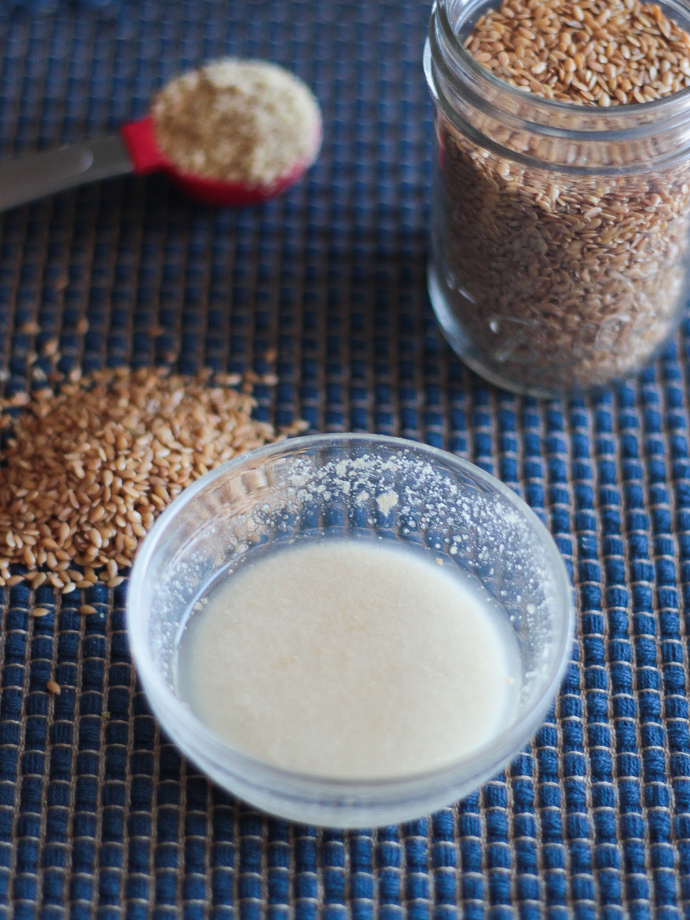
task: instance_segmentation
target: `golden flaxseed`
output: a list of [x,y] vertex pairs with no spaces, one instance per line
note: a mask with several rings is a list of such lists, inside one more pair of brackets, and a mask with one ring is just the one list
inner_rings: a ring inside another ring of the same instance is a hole
[[[188,485],[205,472],[242,452],[305,429],[301,421],[278,433],[269,424],[252,420],[253,398],[221,384],[206,372],[192,379],[148,369],[133,372],[121,368],[97,372],[65,385],[58,394],[26,397],[24,412],[13,422],[0,477],[0,585],[15,585],[25,579],[33,585],[48,584],[65,594],[90,587],[99,580],[115,588],[124,580],[118,572],[130,566],[141,537],[145,535],[162,509]],[[45,570],[10,575],[9,566],[14,562]],[[15,397],[0,406],[17,405]]]
[[499,9],[489,11],[479,19],[466,43],[467,49],[478,62],[505,81],[527,92],[558,101],[605,106],[650,101],[670,95],[690,85],[690,36],[665,16],[657,5],[644,4],[636,0],[559,0],[555,3],[536,3],[531,0],[506,0]]
[[[508,383],[555,391],[602,384],[635,371],[664,342],[680,317],[684,298],[690,226],[690,167],[685,159],[655,169],[656,138],[637,147],[614,140],[600,147],[523,132],[488,118],[480,126],[492,143],[483,147],[439,111],[438,135],[441,146],[439,272],[448,308],[456,316],[477,363]],[[581,106],[613,107],[664,98],[690,86],[690,37],[656,7],[636,0],[508,0],[479,19],[464,43],[470,54],[497,77],[529,94]],[[587,169],[581,175],[570,169],[570,164]],[[525,95],[525,112],[534,104]]]

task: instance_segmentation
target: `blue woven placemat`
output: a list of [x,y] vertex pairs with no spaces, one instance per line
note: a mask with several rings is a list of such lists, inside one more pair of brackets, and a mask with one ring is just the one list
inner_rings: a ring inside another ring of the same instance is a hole
[[[93,588],[84,598],[100,615],[80,618],[81,597],[16,586],[0,598],[0,916],[18,918],[214,918],[442,920],[453,918],[690,917],[690,756],[686,600],[690,584],[690,462],[688,452],[688,325],[657,364],[632,383],[589,401],[545,404],[504,394],[471,375],[442,343],[425,292],[430,111],[420,63],[429,7],[420,0],[302,0],[54,3],[48,16],[41,1],[18,6],[0,22],[0,153],[4,155],[96,134],[142,114],[153,91],[182,69],[224,54],[266,57],[291,67],[313,86],[324,108],[326,132],[322,157],[305,182],[280,200],[256,210],[215,212],[187,201],[159,177],[110,181],[19,209],[0,218],[0,364],[7,393],[27,386],[30,355],[58,337],[62,368],[172,363],[185,372],[206,366],[233,371],[277,372],[279,386],[258,388],[259,414],[282,424],[302,416],[317,430],[361,429],[404,435],[455,451],[494,473],[523,495],[550,527],[573,574],[579,610],[577,642],[563,692],[533,743],[500,775],[466,800],[425,819],[400,826],[345,833],[292,825],[256,813],[209,784],[160,733],[135,682],[124,629],[125,588]],[[52,611],[38,621],[27,612],[36,601]],[[50,675],[63,687],[55,699],[44,690]],[[33,320],[41,327],[37,336],[21,331]]]

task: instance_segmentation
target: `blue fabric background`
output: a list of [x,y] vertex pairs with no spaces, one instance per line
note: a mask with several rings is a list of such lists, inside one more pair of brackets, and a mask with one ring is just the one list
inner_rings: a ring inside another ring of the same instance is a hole
[[[450,920],[454,918],[690,918],[690,745],[687,696],[690,565],[690,463],[688,451],[688,325],[660,360],[637,380],[591,400],[546,404],[509,395],[481,383],[449,352],[436,328],[425,290],[431,115],[420,64],[429,6],[420,0],[286,0],[43,4],[40,0],[5,13],[0,23],[0,152],[4,155],[82,138],[142,115],[154,89],[184,68],[224,54],[266,57],[290,66],[314,87],[324,109],[326,132],[322,157],[305,182],[282,199],[256,210],[215,212],[187,201],[161,177],[110,181],[21,208],[0,218],[0,361],[8,394],[27,386],[27,354],[58,336],[62,368],[173,362],[179,369],[276,370],[279,387],[259,389],[259,415],[283,423],[305,416],[314,430],[361,429],[404,435],[455,451],[494,473],[523,495],[551,529],[574,577],[579,612],[575,652],[561,696],[533,743],[501,774],[468,799],[425,819],[398,827],[342,833],[289,824],[260,815],[208,784],[160,733],[135,682],[124,630],[125,586],[60,597],[18,586],[0,598],[0,917],[171,918]],[[27,613],[34,602],[50,607],[51,615],[34,621]],[[44,692],[51,675],[63,686],[57,699]],[[86,600],[101,613],[85,619],[76,610]],[[42,326],[36,337],[20,331],[31,319]]]

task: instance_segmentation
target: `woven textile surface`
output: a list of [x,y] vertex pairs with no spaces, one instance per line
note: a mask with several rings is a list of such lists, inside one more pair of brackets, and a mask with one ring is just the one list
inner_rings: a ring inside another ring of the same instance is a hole
[[[466,370],[441,339],[428,303],[425,278],[431,114],[420,62],[429,8],[423,0],[257,0],[89,4],[64,1],[46,14],[40,2],[8,10],[0,22],[0,152],[5,155],[80,139],[144,114],[152,92],[182,69],[225,54],[271,58],[294,69],[313,87],[323,107],[326,128],[322,157],[304,182],[277,202],[242,212],[214,211],[189,202],[162,178],[112,180],[21,208],[0,217],[0,359],[6,394],[29,386],[32,351],[47,369],[46,342],[59,340],[60,368],[171,364],[186,373],[203,368],[278,374],[279,385],[258,387],[258,415],[281,424],[305,417],[314,431],[368,430],[414,438],[454,451],[501,478],[525,498],[551,529],[573,577],[578,609],[577,641],[562,693],[531,745],[478,793],[436,814],[403,826],[340,832],[290,824],[261,815],[213,786],[177,753],[148,711],[131,664],[123,621],[127,584],[64,595],[16,586],[0,596],[0,916],[22,918],[214,918],[446,920],[453,918],[690,917],[690,747],[687,595],[690,590],[689,324],[659,360],[635,381],[590,400],[545,403],[515,397],[486,385]],[[28,615],[37,602],[51,611],[41,620]],[[45,692],[50,677],[63,687],[57,698]],[[98,616],[81,617],[79,605],[96,605]]]

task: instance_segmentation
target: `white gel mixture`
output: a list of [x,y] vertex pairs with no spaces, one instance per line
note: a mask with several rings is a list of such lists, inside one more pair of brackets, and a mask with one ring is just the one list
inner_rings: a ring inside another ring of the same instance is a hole
[[441,565],[415,552],[368,540],[333,539],[303,543],[266,555],[217,583],[200,603],[181,636],[178,651],[177,683],[180,696],[209,728],[241,750],[279,766],[325,777],[352,779],[392,777],[426,770],[460,757],[497,736],[513,712],[519,692],[519,663],[514,641],[501,619],[465,582],[454,565]]

